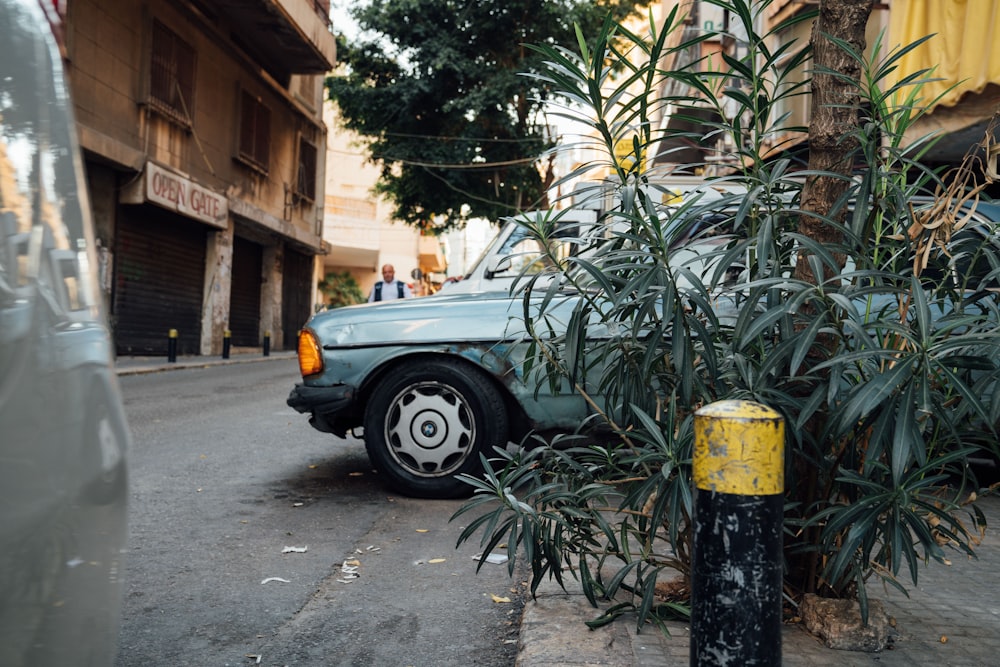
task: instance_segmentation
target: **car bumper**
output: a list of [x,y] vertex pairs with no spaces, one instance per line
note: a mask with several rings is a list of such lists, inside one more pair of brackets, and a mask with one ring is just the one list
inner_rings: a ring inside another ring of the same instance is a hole
[[316,387],[296,384],[286,401],[289,406],[301,413],[311,413],[310,424],[318,430],[344,437],[349,430],[357,425],[351,417],[355,407],[356,388],[349,385],[337,385],[326,387]]
[[348,385],[338,385],[327,387],[316,387],[300,384],[296,384],[286,401],[289,406],[301,413],[307,413],[334,414],[345,410],[352,405],[355,395],[355,388]]

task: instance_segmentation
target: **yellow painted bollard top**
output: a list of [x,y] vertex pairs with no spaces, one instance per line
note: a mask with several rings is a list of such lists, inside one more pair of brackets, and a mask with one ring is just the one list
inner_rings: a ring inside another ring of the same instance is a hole
[[771,495],[784,493],[784,421],[780,414],[768,407],[751,401],[728,400],[713,403],[698,410],[694,418],[695,437],[693,465],[694,483],[699,490],[741,495]]

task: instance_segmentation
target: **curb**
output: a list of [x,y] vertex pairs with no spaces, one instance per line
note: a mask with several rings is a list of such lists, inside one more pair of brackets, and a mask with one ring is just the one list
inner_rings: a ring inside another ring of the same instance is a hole
[[261,362],[275,360],[296,360],[296,351],[278,351],[266,356],[250,353],[240,353],[232,355],[228,360],[218,357],[186,356],[178,358],[176,362],[170,362],[164,357],[119,357],[114,364],[115,371],[118,376],[125,376],[187,369]]

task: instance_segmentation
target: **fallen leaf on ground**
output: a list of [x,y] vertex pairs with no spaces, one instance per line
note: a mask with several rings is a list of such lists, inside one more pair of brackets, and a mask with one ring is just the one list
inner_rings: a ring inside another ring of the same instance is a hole
[[501,597],[494,594],[491,594],[492,601],[496,603],[510,603],[511,599],[507,597]]

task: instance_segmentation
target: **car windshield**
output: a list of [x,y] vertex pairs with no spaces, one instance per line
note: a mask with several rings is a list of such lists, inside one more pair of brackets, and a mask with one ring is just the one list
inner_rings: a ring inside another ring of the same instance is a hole
[[[498,249],[494,252],[494,243],[487,246],[472,265],[464,278],[470,278],[482,264],[492,258],[496,258],[498,267],[495,273],[514,276],[524,273],[537,273],[550,264],[549,257],[553,256],[560,259],[576,254],[580,248],[578,235],[582,223],[568,222],[558,223],[553,236],[551,254],[541,258],[543,249],[541,244],[529,231],[525,226],[510,222],[512,229]],[[508,257],[508,262],[500,261]]]
[[510,257],[510,263],[503,263],[503,268],[498,271],[514,274],[541,272],[545,267],[552,265],[552,258],[560,260],[575,254],[579,247],[576,235],[578,225],[574,223],[558,226],[550,242],[549,252],[545,253],[542,243],[529,232],[527,228],[520,226],[514,229],[497,254],[498,258]]
[[63,81],[50,75],[49,53],[34,43],[34,36],[24,33],[22,24],[6,38],[0,64],[0,190],[0,297],[17,302],[25,298],[26,290],[37,289],[47,305],[60,318],[78,319],[90,317],[99,300],[90,270],[94,263],[93,243],[84,227],[84,216],[89,209],[85,190],[78,187],[69,125],[64,121],[68,100]]
[[474,262],[470,266],[467,272],[464,274],[463,279],[466,280],[470,278],[474,274],[476,270],[483,262],[487,261],[487,257],[491,254],[491,249],[493,248],[494,242],[490,242],[481,252]]

